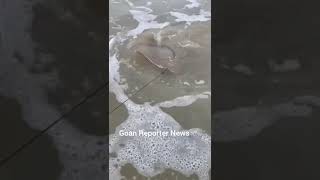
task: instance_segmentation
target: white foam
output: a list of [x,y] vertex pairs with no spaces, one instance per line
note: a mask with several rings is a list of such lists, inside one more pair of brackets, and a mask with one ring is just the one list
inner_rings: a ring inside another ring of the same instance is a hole
[[[172,100],[159,103],[155,105],[151,105],[147,102],[144,104],[137,104],[130,100],[125,93],[120,80],[122,78],[119,71],[119,64],[117,46],[127,38],[136,37],[147,29],[160,29],[166,27],[169,23],[159,23],[154,20],[158,17],[152,13],[152,9],[143,6],[135,7],[133,3],[127,0],[128,4],[133,9],[129,11],[134,19],[139,23],[137,27],[124,34],[125,39],[119,34],[109,40],[109,91],[115,94],[117,101],[126,103],[122,104],[127,110],[128,115],[127,119],[118,126],[114,134],[109,135],[109,152],[115,155],[109,159],[109,173],[110,179],[119,180],[122,178],[120,170],[123,165],[129,163],[135,167],[139,173],[147,177],[152,177],[162,172],[166,169],[173,169],[187,176],[194,174],[198,175],[200,180],[209,180],[209,172],[211,168],[211,137],[203,131],[199,129],[194,129],[184,130],[193,135],[186,137],[180,137],[170,136],[162,137],[157,136],[147,137],[142,136],[124,137],[119,135],[119,131],[136,131],[143,130],[147,131],[168,130],[173,130],[180,131],[184,129],[168,114],[162,111],[160,107],[164,107],[169,108],[175,106],[181,107],[190,105],[199,99],[209,98],[211,92],[205,92],[200,94],[178,97]],[[207,13],[202,10],[199,16],[184,16],[180,18],[188,21],[186,22],[205,21],[210,20]],[[175,14],[178,16],[182,14]]]
[[177,19],[174,21],[179,22],[185,22],[189,25],[194,22],[203,22],[211,20],[211,12],[205,11],[201,9],[199,14],[188,15],[180,12],[170,12],[170,15],[175,17]]
[[[0,6],[0,28],[1,34],[5,36],[4,43],[0,49],[0,64],[1,72],[6,72],[5,76],[0,76],[0,94],[17,100],[21,106],[22,115],[21,120],[25,121],[26,125],[33,129],[41,131],[49,126],[55,120],[61,117],[61,112],[53,105],[48,102],[48,94],[47,89],[48,85],[53,86],[60,80],[55,70],[49,72],[39,73],[31,73],[29,65],[33,64],[35,47],[30,36],[30,26],[33,18],[32,7],[38,3],[38,1],[10,0],[3,0]],[[75,179],[79,180],[96,179],[106,179],[106,173],[100,170],[106,162],[105,146],[106,142],[106,137],[90,136],[76,128],[64,118],[61,123],[57,124],[49,129],[46,134],[50,136],[50,140],[42,139],[49,142],[53,141],[55,147],[48,147],[48,148],[57,150],[59,161],[63,167],[58,175],[57,180],[66,180]],[[39,58],[40,62],[47,63],[47,58],[51,59],[55,55],[48,52],[44,54],[40,54]],[[19,52],[24,59],[24,63],[17,63],[12,55],[14,51]],[[104,144],[97,145],[98,141]]]
[[185,0],[191,3],[184,6],[186,7],[183,8],[193,9],[191,8],[196,8],[200,6],[200,3],[196,0]]
[[182,83],[187,86],[191,86],[189,82],[185,81],[185,82]]
[[151,9],[146,7],[142,8],[141,7],[139,8],[143,10],[129,10],[135,20],[139,22],[138,26],[134,29],[133,29],[128,32],[128,36],[132,36],[135,38],[140,34],[146,30],[149,29],[160,29],[165,27],[169,25],[169,22],[159,23],[156,21],[154,20],[158,17],[155,15],[151,14],[152,10]]
[[135,6],[134,5],[131,1],[127,0],[124,1],[127,2],[127,3],[131,8]]
[[116,128],[115,134],[109,135],[109,153],[115,153],[116,157],[109,158],[109,169],[110,177],[115,180],[121,180],[120,170],[122,166],[128,163],[132,164],[137,170],[141,174],[147,177],[152,177],[162,172],[166,169],[173,169],[187,176],[194,174],[198,175],[200,180],[208,180],[211,167],[211,137],[200,129],[191,129],[186,131],[193,135],[189,137],[177,137],[173,136],[161,137],[157,136],[149,137],[140,136],[128,137],[119,136],[119,130],[132,131],[137,131],[142,130],[151,131],[162,130],[160,131],[171,130],[182,130],[181,126],[168,114],[162,111],[160,107],[186,106],[190,105],[198,99],[203,98],[208,98],[211,92],[206,92],[198,95],[194,95],[179,97],[173,100],[164,102],[151,106],[150,103],[138,104],[132,102],[124,92],[120,84],[119,62],[117,58],[117,51],[115,45],[120,38],[114,37],[109,42],[111,49],[108,50],[115,53],[110,53],[109,58],[109,91],[114,93],[118,101],[122,102],[126,101],[124,105],[128,112],[128,118]]
[[166,108],[175,107],[173,106],[181,107],[188,106],[195,102],[196,100],[201,99],[206,99],[210,97],[211,93],[209,92],[204,92],[204,93],[196,95],[190,95],[179,97],[176,98],[170,101],[166,101],[156,104],[160,107],[164,107]]
[[148,177],[152,177],[163,172],[166,169],[172,169],[180,172],[187,176],[193,174],[197,174],[200,180],[208,180],[211,160],[211,137],[199,129],[191,129],[186,131],[193,135],[180,137],[172,136],[155,136],[147,137],[143,136],[123,137],[118,135],[120,130],[127,131],[137,131],[141,130],[152,131],[168,131],[172,130],[181,131],[181,126],[169,115],[165,113],[157,106],[152,106],[147,103],[146,104],[140,105],[128,106],[129,115],[128,119],[115,129],[116,131],[111,140],[110,152],[118,154],[115,158],[111,158],[109,166],[111,167],[114,174],[118,174],[120,170],[120,167],[128,163],[132,164],[137,170],[141,174]]
[[195,80],[195,84],[200,85],[205,84],[205,81],[203,80],[198,80],[200,81]]

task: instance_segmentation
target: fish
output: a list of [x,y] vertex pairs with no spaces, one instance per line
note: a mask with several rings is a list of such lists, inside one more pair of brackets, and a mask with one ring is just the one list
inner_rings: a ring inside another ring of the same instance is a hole
[[135,51],[145,57],[147,60],[157,67],[161,69],[167,69],[171,72],[173,73],[177,73],[177,71],[175,59],[175,54],[173,50],[170,47],[166,46],[153,46],[141,45],[143,46],[139,46],[139,48]]
[[[210,27],[206,24],[202,23],[197,25],[191,25],[186,28],[186,26],[180,24],[174,26],[170,26],[160,30],[149,30],[144,32],[134,39],[128,44],[128,48],[131,49],[133,53],[144,60],[149,62],[153,65],[160,70],[166,69],[173,74],[178,74],[185,73],[186,69],[184,66],[188,66],[201,63],[201,58],[203,54],[203,49],[210,49],[210,39],[208,42],[208,36],[211,40],[210,33]],[[198,57],[195,62],[194,55],[198,55],[199,59]],[[209,50],[204,53],[208,54]]]

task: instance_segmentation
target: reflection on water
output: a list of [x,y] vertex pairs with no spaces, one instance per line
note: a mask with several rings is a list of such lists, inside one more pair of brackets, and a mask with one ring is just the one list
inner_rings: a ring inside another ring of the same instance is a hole
[[[113,155],[110,159],[110,179],[120,179],[124,177],[128,179],[141,179],[145,178],[160,179],[209,179],[211,164],[211,138],[209,134],[210,130],[210,93],[211,86],[210,75],[210,45],[211,33],[210,24],[210,1],[192,0],[167,1],[145,0],[130,1],[125,0],[114,0],[108,3],[110,8],[109,21],[109,92],[110,132],[115,133],[110,135],[109,151]],[[153,131],[181,131],[188,132],[192,136],[167,136],[163,137],[157,136],[150,137],[134,136],[120,136],[118,132],[127,131],[140,131],[138,130]]]

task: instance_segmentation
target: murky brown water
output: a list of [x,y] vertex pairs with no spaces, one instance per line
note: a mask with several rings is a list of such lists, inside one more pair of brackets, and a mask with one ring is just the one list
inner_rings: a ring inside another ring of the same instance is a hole
[[[121,43],[116,44],[114,49],[108,51],[117,51],[116,56],[120,66],[118,72],[120,79],[118,84],[124,93],[114,93],[113,85],[109,89],[109,117],[110,121],[109,125],[111,134],[117,132],[116,128],[128,119],[129,113],[126,105],[121,105],[124,101],[115,98],[118,96],[124,96],[131,99],[129,103],[140,104],[149,103],[155,106],[160,106],[163,113],[169,114],[184,129],[200,128],[210,135],[211,127],[210,97],[211,83],[210,78],[211,68],[210,70],[211,58],[210,50],[211,42],[210,15],[207,14],[211,9],[206,9],[210,3],[205,1],[157,1],[154,0],[150,1],[115,1],[109,2],[110,11],[109,18],[109,40],[116,35],[121,36]],[[169,51],[156,51],[154,55],[150,49],[150,45],[155,48],[164,46],[169,48],[173,51],[175,56],[174,63],[174,68],[178,70],[173,72],[164,71],[148,61],[146,57],[136,52],[135,47],[142,47],[144,52],[151,53],[150,56],[157,58],[157,56],[166,56]],[[151,178],[142,176],[133,166],[128,164],[122,167],[120,173],[128,179],[149,179],[170,180],[199,179],[196,175],[188,175],[171,170],[167,170]],[[109,69],[109,75],[112,73],[113,69]]]

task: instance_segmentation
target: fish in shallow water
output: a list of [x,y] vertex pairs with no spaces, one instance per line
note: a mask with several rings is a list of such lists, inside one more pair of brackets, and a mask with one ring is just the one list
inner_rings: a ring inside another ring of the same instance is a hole
[[156,46],[148,45],[150,46],[144,45],[140,45],[136,50],[137,53],[139,53],[143,56],[149,61],[156,66],[161,69],[167,69],[171,72],[176,73],[177,71],[175,59],[175,54],[173,50],[170,47],[166,46]]
[[201,23],[203,24],[198,24],[187,27],[180,25],[174,26],[170,26],[161,30],[150,30],[143,33],[135,39],[129,44],[129,49],[133,50],[133,53],[138,54],[140,59],[146,60],[154,65],[160,69],[166,69],[171,72],[175,74],[179,74],[187,70],[185,67],[195,66],[199,65],[205,61],[206,66],[207,66],[210,54],[209,47],[210,49],[210,26],[205,23]]

